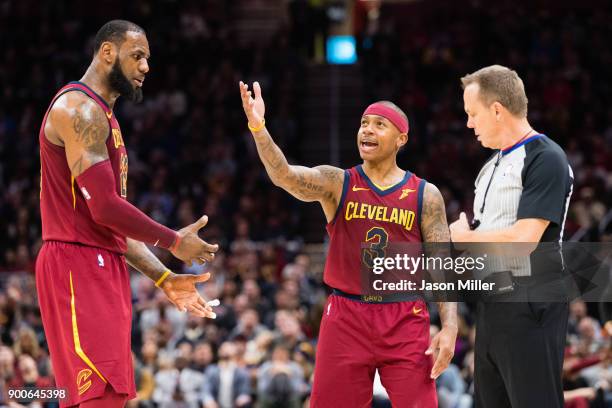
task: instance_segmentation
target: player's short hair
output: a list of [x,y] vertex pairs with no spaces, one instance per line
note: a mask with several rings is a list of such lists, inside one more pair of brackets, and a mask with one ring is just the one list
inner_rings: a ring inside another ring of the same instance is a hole
[[94,54],[98,51],[103,42],[109,41],[119,46],[125,41],[125,35],[127,31],[146,34],[145,30],[141,27],[134,23],[126,20],[111,20],[103,25],[96,34],[94,41]]
[[465,76],[461,78],[462,89],[474,83],[479,84],[479,95],[482,102],[487,106],[497,101],[516,117],[523,118],[527,116],[528,99],[526,95],[523,82],[515,71],[500,65],[493,65],[481,69]]

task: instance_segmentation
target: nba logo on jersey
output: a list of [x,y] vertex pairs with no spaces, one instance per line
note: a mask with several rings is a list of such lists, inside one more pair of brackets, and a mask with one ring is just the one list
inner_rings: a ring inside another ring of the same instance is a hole
[[98,254],[98,264],[100,267],[104,267],[104,260],[101,254]]

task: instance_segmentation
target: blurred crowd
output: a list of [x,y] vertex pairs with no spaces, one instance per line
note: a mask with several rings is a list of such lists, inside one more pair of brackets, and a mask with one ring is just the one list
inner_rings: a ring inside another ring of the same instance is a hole
[[565,237],[589,241],[609,240],[611,235],[612,171],[612,85],[606,67],[612,59],[612,49],[605,44],[612,34],[612,4],[604,1],[587,1],[581,6],[565,1],[516,2],[504,1],[494,3],[439,1],[433,3],[417,2],[408,5],[397,2],[384,3],[375,13],[377,1],[356,3],[356,29],[359,41],[368,100],[387,99],[395,101],[408,112],[413,136],[403,154],[403,163],[437,185],[443,193],[450,219],[455,220],[460,211],[466,209],[471,213],[475,175],[492,151],[483,149],[475,139],[472,130],[467,129],[459,78],[487,65],[500,64],[514,68],[524,81],[529,103],[529,120],[536,130],[548,135],[565,149],[575,176],[574,190],[565,229]]
[[[237,89],[238,80],[260,81],[265,90],[270,132],[292,161],[299,161],[303,135],[300,97],[308,86],[304,78],[315,52],[313,33],[327,31],[332,22],[325,17],[325,1],[288,1],[285,25],[266,43],[238,41],[233,21],[240,2],[210,1],[163,2],[162,8],[143,0],[124,5],[114,2],[122,17],[134,20],[147,30],[152,56],[142,105],[119,102],[116,109],[130,157],[128,199],[161,223],[178,229],[207,213],[210,221],[202,233],[207,240],[220,243],[222,250],[212,264],[187,268],[160,250],[157,255],[173,270],[194,273],[212,272],[213,279],[200,287],[206,299],[221,299],[215,320],[196,319],[176,311],[148,279],[133,271],[133,347],[138,395],[131,407],[299,407],[307,400],[314,365],[317,331],[326,294],[317,265],[305,251],[300,232],[305,228],[296,201],[268,182],[245,125]],[[612,84],[606,71],[612,60],[612,51],[606,44],[612,33],[610,5],[591,9],[552,7],[545,11],[504,1],[491,5],[448,1],[432,6],[430,2],[390,3],[373,12],[365,2],[355,2],[353,13],[367,100],[390,99],[406,110],[411,124],[410,148],[401,153],[399,163],[436,184],[445,196],[449,221],[471,206],[474,177],[487,155],[466,127],[458,78],[482,66],[498,62],[515,68],[526,82],[531,123],[566,148],[576,179],[565,236],[586,241],[603,241],[612,238],[609,220],[612,192]],[[3,104],[0,108],[0,264],[0,297],[0,405],[5,404],[8,387],[54,384],[35,294],[33,264],[40,244],[38,129],[53,93],[68,81],[79,79],[90,61],[93,34],[107,19],[79,9],[78,2],[64,1],[41,5],[34,1],[0,2],[0,79]],[[606,327],[596,309],[579,301],[572,304],[564,372],[568,407],[603,407],[612,381],[610,346],[612,328]],[[440,407],[472,407],[473,329],[471,307],[462,304],[459,335],[453,365],[437,380]],[[391,406],[378,379],[375,384],[375,407]],[[435,306],[432,312],[432,334],[437,332]],[[314,21],[309,33],[302,29],[307,21]]]

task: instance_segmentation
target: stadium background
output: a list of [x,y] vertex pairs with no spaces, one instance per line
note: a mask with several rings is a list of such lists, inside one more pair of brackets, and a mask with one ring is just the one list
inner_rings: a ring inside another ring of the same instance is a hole
[[[331,163],[344,167],[359,163],[355,137],[361,110],[373,100],[392,99],[408,113],[411,125],[409,146],[399,155],[399,164],[439,186],[444,196],[450,221],[462,210],[471,208],[474,176],[488,154],[465,126],[459,77],[482,66],[499,63],[516,69],[527,85],[530,123],[564,146],[577,177],[565,231],[567,240],[604,241],[612,240],[612,84],[609,68],[612,64],[612,6],[608,1],[555,2],[471,1],[320,1],[245,0],[108,2],[0,0],[0,392],[0,406],[6,403],[6,388],[30,383],[51,384],[52,376],[35,296],[33,265],[40,242],[38,129],[52,94],[66,82],[80,78],[90,61],[93,35],[104,22],[114,17],[132,20],[146,29],[152,52],[142,105],[119,102],[116,111],[130,155],[129,200],[160,222],[175,228],[189,224],[204,212],[211,220],[202,235],[223,248],[209,269],[214,279],[201,287],[207,299],[221,298],[217,320],[192,319],[173,310],[149,280],[133,273],[134,312],[133,343],[139,399],[132,406],[186,407],[226,405],[299,406],[309,393],[319,319],[326,292],[320,280],[325,247],[324,220],[317,205],[300,203],[270,183],[258,158],[239,103],[238,80],[261,82],[266,100],[268,129],[292,162],[308,165]],[[568,407],[603,406],[610,394],[610,338],[602,328],[606,318],[595,303],[576,302],[572,305],[564,374],[565,388],[582,396],[568,399]],[[461,305],[461,323],[453,365],[438,381],[440,407],[471,407],[473,332],[469,305]],[[324,63],[324,37],[333,33],[356,35],[360,62],[346,66],[331,66]],[[186,268],[161,251],[158,256],[176,271],[202,273],[201,267]],[[235,386],[218,391],[219,374],[231,366]],[[388,406],[378,385],[375,406]]]

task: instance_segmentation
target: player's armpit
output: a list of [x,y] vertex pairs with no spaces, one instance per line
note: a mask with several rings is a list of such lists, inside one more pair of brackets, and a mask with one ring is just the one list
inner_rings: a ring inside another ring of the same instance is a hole
[[421,219],[421,233],[424,242],[450,242],[450,234],[447,221],[444,201],[440,192],[436,186],[430,183],[426,183],[424,190]]
[[70,92],[60,97],[50,111],[48,120],[65,147],[67,162],[72,174],[75,178],[91,166],[109,158],[106,146],[106,141],[110,131],[108,121],[101,107],[88,97],[78,92]]

